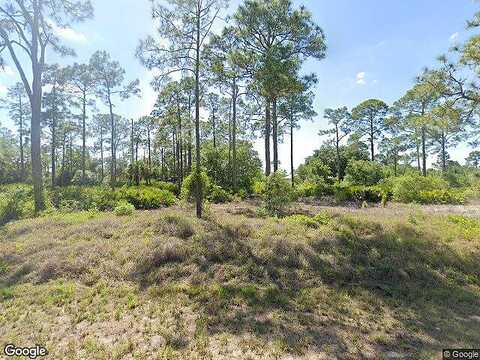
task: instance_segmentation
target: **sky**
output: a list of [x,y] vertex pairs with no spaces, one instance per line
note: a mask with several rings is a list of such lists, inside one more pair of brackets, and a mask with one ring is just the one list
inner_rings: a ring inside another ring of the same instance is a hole
[[[465,29],[466,22],[479,8],[479,4],[472,0],[308,0],[300,1],[294,0],[295,6],[304,5],[312,12],[314,21],[323,28],[326,35],[328,48],[326,58],[321,61],[307,61],[303,69],[306,73],[315,72],[319,80],[316,90],[315,109],[318,115],[314,120],[301,123],[301,129],[295,133],[294,163],[296,167],[326,140],[318,135],[319,130],[327,128],[327,122],[323,117],[324,109],[346,106],[350,109],[366,99],[379,98],[390,104],[401,97],[413,84],[415,77],[426,67],[435,67],[437,56],[447,52],[451,46],[468,38],[472,34]],[[139,41],[155,31],[150,16],[150,0],[93,0],[95,15],[94,19],[67,29],[57,29],[57,34],[63,39],[64,44],[74,48],[77,54],[76,58],[59,58],[51,53],[47,53],[47,61],[53,63],[70,64],[74,62],[86,62],[96,50],[106,50],[126,69],[126,81],[140,79],[142,93],[141,97],[117,102],[115,111],[122,116],[134,118],[149,114],[157,97],[149,84],[152,75],[144,69],[134,54]],[[7,67],[0,71],[0,97],[6,94],[6,88],[19,80],[13,65],[7,55]],[[462,162],[471,149],[463,145],[449,151],[452,159]],[[280,160],[282,168],[289,169],[289,141],[280,145]],[[0,126],[12,127],[6,113],[0,111]],[[254,145],[263,158],[263,140],[257,140]],[[228,12],[233,12],[241,0],[234,0],[229,3]],[[221,20],[215,27],[219,30],[222,26]]]

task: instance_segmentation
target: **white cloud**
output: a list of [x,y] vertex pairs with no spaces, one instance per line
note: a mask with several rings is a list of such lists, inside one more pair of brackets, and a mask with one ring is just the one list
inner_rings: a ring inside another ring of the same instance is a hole
[[6,86],[0,84],[0,95],[5,95],[7,92],[8,91]]
[[49,24],[52,28],[56,35],[67,41],[78,43],[82,43],[83,44],[88,42],[87,37],[82,33],[78,32],[71,28],[65,27],[60,27],[56,25],[53,21],[49,21]]
[[453,34],[449,37],[449,41],[452,42],[456,42],[459,36],[459,33],[457,32]]
[[7,65],[2,68],[1,66],[0,69],[0,75],[13,76],[15,75],[15,71],[9,66]]
[[360,85],[365,85],[366,83],[365,76],[366,78],[366,73],[364,72],[359,72],[356,76],[356,83]]

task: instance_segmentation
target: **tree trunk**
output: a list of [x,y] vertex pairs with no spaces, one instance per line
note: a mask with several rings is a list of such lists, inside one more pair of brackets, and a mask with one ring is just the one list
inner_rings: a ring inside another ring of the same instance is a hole
[[442,158],[442,172],[446,172],[447,165],[446,164],[446,139],[445,132],[442,128],[441,140],[442,152],[441,154]]
[[340,144],[339,130],[338,123],[335,124],[336,128],[336,139],[335,143],[336,147],[336,161],[337,175],[337,179],[339,183],[342,179],[341,178],[341,166],[340,161],[341,163],[340,155],[339,142]]
[[202,184],[200,183],[201,169],[200,146],[200,45],[200,25],[200,18],[201,14],[200,3],[197,3],[197,11],[196,18],[197,16],[196,31],[196,48],[195,71],[195,118],[196,152],[196,189],[195,193],[196,207],[196,214],[198,218],[202,218],[202,213],[203,189],[201,188]]
[[20,116],[19,121],[19,132],[20,150],[21,170],[21,181],[25,181],[25,165],[24,154],[23,133],[24,133],[23,126],[23,108],[22,97],[20,94],[19,99],[19,106],[20,110],[19,115]]
[[424,126],[422,126],[422,133],[421,137],[422,147],[422,168],[423,176],[427,177],[427,164],[426,145],[426,127]]
[[290,150],[291,174],[291,184],[293,188],[295,186],[294,177],[294,158],[293,154],[294,150],[293,138],[294,138],[293,132],[294,130],[293,123],[293,119],[290,119]]
[[273,162],[274,172],[278,171],[279,164],[278,153],[278,128],[277,107],[277,99],[278,98],[274,97],[272,103],[272,123],[273,127],[272,131],[273,149]]
[[370,122],[370,140],[371,156],[371,160],[372,162],[375,161],[374,144],[374,134],[373,123],[373,119],[371,119]]
[[266,98],[265,120],[265,131],[264,135],[265,139],[265,176],[269,176],[271,172],[271,168],[270,147],[271,123],[270,104],[270,99]]
[[104,154],[103,141],[104,143],[103,134],[103,126],[101,126],[100,135],[100,141],[101,159],[101,181],[103,185],[104,175]]
[[110,93],[108,90],[108,101],[110,114],[111,136],[111,162],[110,167],[111,173],[110,180],[110,184],[112,188],[115,188],[116,182],[116,160],[115,137],[115,124],[113,110],[113,105],[111,99]]
[[53,189],[55,187],[56,173],[56,157],[55,153],[56,145],[56,118],[54,115],[52,118],[52,125],[51,132],[52,130],[51,155],[51,166],[52,170],[51,175],[51,185]]
[[212,110],[212,124],[213,146],[215,150],[216,148],[216,126],[215,111],[215,107],[213,107]]
[[83,90],[82,99],[83,104],[82,105],[82,184],[85,184],[86,176],[86,100],[87,102],[86,96],[86,92],[87,91]]
[[236,144],[237,130],[237,120],[236,122],[237,114],[237,102],[238,92],[235,79],[234,84],[232,100],[232,107],[231,130],[232,130],[231,137],[232,157],[231,161],[232,169],[233,189],[236,193],[238,185],[237,160],[237,148]]

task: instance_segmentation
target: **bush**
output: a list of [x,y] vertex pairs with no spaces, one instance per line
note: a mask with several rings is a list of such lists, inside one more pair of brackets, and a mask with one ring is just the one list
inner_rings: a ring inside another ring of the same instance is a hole
[[218,185],[214,185],[209,189],[209,193],[207,197],[208,200],[214,203],[223,203],[228,202],[232,200],[232,196],[226,191],[219,186]]
[[20,219],[25,217],[34,216],[33,190],[30,186],[22,185],[10,185],[2,188],[0,194],[0,226],[1,226],[11,221]]
[[172,206],[175,202],[175,196],[169,190],[160,190],[153,187],[141,186],[139,187],[123,187],[116,191],[115,195],[116,201],[125,201],[134,205],[136,209],[155,209]]
[[306,181],[299,184],[295,188],[297,196],[301,198],[310,197],[320,198],[324,196],[333,194],[333,189],[332,185],[327,184],[323,179],[319,179],[315,182],[310,181]]
[[288,208],[290,204],[294,199],[294,191],[290,183],[283,172],[275,172],[268,177],[265,184],[265,190],[263,196],[264,201],[267,212],[271,215],[281,215]]
[[376,203],[381,201],[384,196],[384,190],[379,186],[370,186],[354,185],[350,185],[346,183],[337,183],[334,188],[334,193],[336,201],[339,202],[351,201],[358,202],[371,202]]
[[171,193],[176,194],[178,193],[178,189],[177,184],[169,182],[161,181],[152,181],[151,185],[159,189],[164,190],[170,191]]
[[200,183],[200,189],[199,189],[202,199],[207,193],[207,191],[210,185],[210,179],[205,171],[201,171],[198,175],[194,168],[191,174],[185,178],[182,185],[181,194],[181,198],[191,202],[193,202],[195,198],[196,183]]
[[119,202],[117,206],[114,209],[114,211],[115,215],[120,216],[127,216],[132,215],[135,209],[135,206],[127,202],[122,202],[124,201],[120,202]]
[[379,164],[375,162],[362,160],[355,160],[349,162],[346,169],[346,174],[345,181],[352,185],[361,185],[372,186],[377,184],[385,178],[383,167]]
[[466,200],[465,192],[460,190],[452,189],[438,189],[436,190],[420,191],[418,202],[425,204],[465,204]]
[[265,190],[265,186],[266,180],[262,178],[255,181],[254,182],[252,186],[252,188],[254,195],[258,196],[262,196],[264,194]]
[[439,195],[441,194],[437,191],[448,191],[448,184],[445,180],[438,176],[429,176],[425,177],[417,173],[413,173],[392,179],[392,183],[393,200],[397,202],[410,203],[414,202],[421,203],[425,203],[425,201],[433,201],[432,196]]
[[83,180],[83,174],[81,170],[77,170],[74,175],[71,181],[73,185],[87,185],[91,186],[97,184],[96,174],[91,171],[87,170],[85,172],[85,180]]

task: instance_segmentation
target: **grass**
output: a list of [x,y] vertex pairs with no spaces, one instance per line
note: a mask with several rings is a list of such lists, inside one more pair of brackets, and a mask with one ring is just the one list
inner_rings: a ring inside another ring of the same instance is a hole
[[190,210],[179,207],[153,211],[137,211],[127,217],[95,212],[60,214],[14,222],[0,228],[0,343],[45,344],[54,358],[81,359],[304,359],[323,358],[356,359],[361,358],[382,359],[397,355],[410,359],[437,359],[443,347],[478,347],[480,324],[474,316],[480,316],[480,220],[462,215],[435,215],[418,207],[347,210],[297,206],[294,213],[283,219],[261,218],[246,204],[211,205],[207,220],[192,219]]

